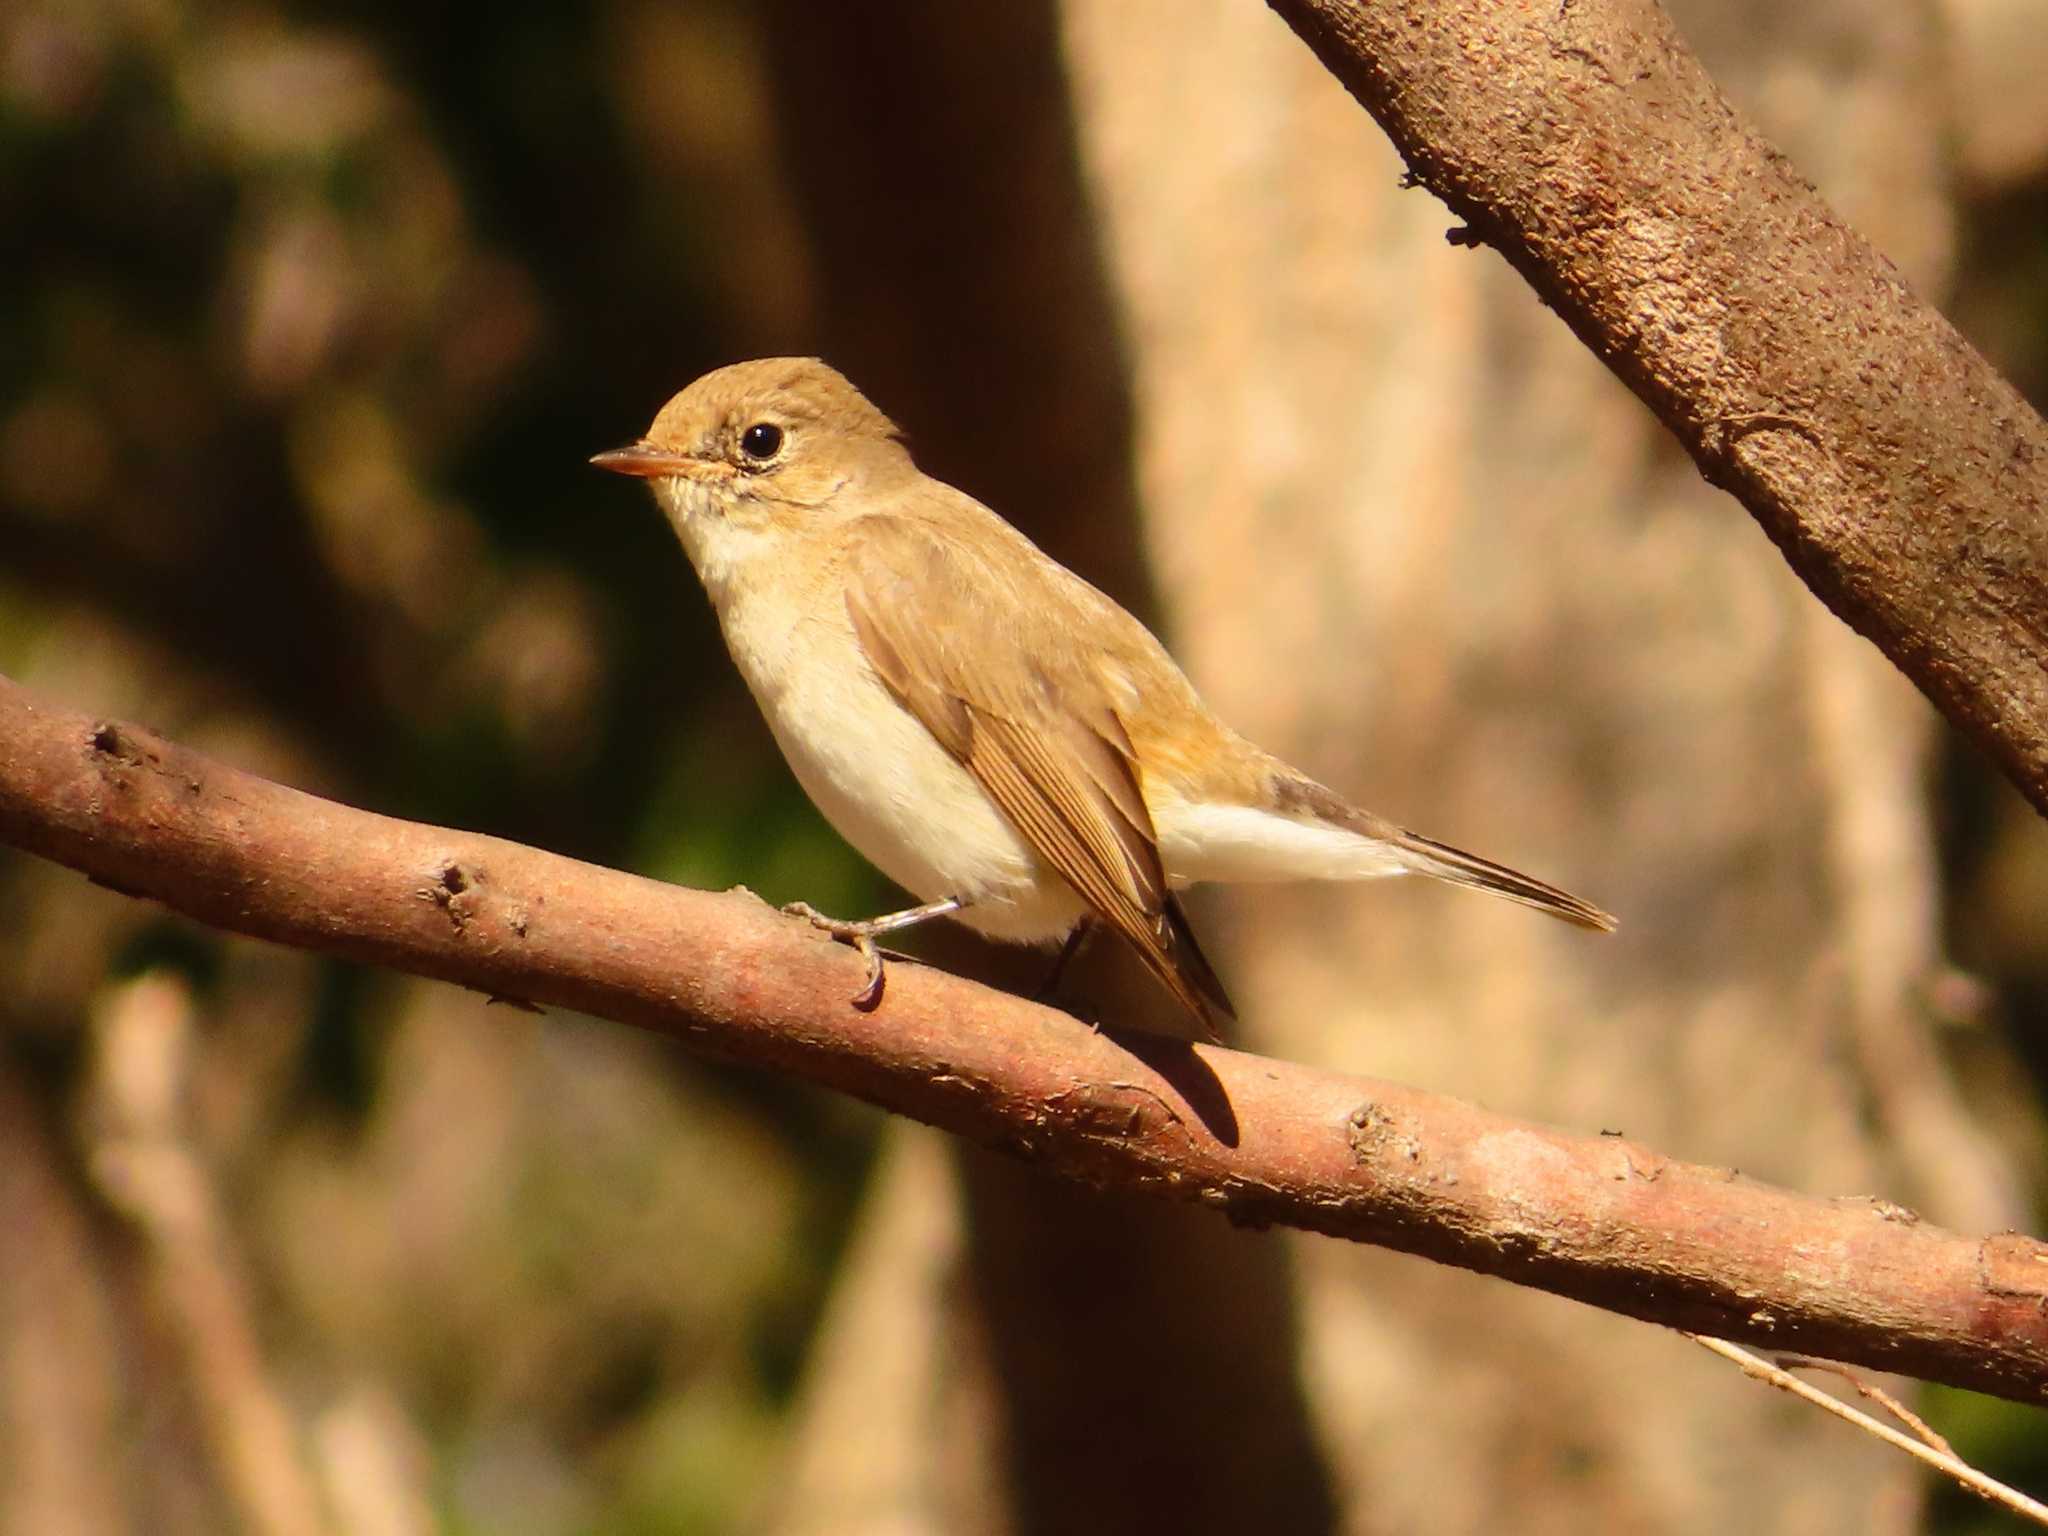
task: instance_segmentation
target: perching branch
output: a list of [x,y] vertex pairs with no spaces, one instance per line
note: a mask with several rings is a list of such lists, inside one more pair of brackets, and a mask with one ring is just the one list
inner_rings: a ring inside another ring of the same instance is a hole
[[1387,132],[1417,178],[1469,225],[1466,237],[1493,245],[1606,364],[1665,422],[1711,482],[1738,497],[1826,604],[1884,651],[2045,812],[2048,802],[2048,428],[2016,391],[1725,102],[1655,0],[1373,0],[1269,0]]
[[1415,1090],[1220,1049],[1101,1034],[1065,1015],[911,963],[894,965],[882,1007],[868,1015],[846,1003],[862,977],[857,957],[748,897],[686,890],[494,839],[360,812],[236,771],[135,727],[36,704],[16,684],[0,678],[0,839],[221,928],[657,1030],[711,1055],[791,1072],[1100,1187],[1196,1201],[1246,1225],[1277,1223],[1399,1249],[1677,1328],[1924,1377],[2029,1401],[2048,1400],[2048,1246],[2011,1233],[1976,1241],[1941,1231],[1880,1200],[1806,1198],[1715,1169],[1677,1163],[1618,1137],[1576,1137]]

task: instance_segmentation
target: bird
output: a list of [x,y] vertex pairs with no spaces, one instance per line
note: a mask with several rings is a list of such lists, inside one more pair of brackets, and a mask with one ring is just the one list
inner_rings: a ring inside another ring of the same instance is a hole
[[1613,930],[1613,916],[1569,892],[1369,813],[1233,731],[1212,712],[1161,643],[1137,619],[972,496],[919,470],[898,427],[841,373],[815,357],[740,361],[705,374],[668,400],[641,439],[591,458],[596,467],[645,480],[702,582],[734,662],[800,785],[839,834],[918,904],[877,917],[848,921],[795,902],[787,909],[861,952],[868,974],[854,1006],[878,1007],[886,975],[877,937],[944,916],[1000,941],[1063,946],[1062,963],[1095,927],[1117,934],[1211,1039],[1236,1010],[1191,929],[1177,893],[1188,884],[1367,879],[1415,873],[1508,899],[1589,930]]

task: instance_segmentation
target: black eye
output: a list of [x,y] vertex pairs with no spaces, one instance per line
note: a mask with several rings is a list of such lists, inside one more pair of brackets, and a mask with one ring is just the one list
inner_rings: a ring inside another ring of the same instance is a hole
[[771,423],[759,422],[747,427],[740,436],[740,446],[742,454],[749,459],[760,462],[773,459],[783,446],[784,434],[781,428]]

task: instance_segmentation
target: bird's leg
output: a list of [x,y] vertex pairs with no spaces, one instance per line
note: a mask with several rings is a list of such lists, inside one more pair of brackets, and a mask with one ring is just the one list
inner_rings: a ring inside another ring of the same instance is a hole
[[1077,922],[1064,941],[1047,975],[1033,996],[1033,1001],[1054,1005],[1062,979],[1070,965],[1086,945],[1097,925],[1093,916],[1084,914]]
[[864,920],[847,920],[828,917],[801,900],[781,907],[784,914],[806,918],[812,926],[853,947],[868,962],[868,980],[862,989],[851,998],[852,1005],[863,1012],[872,1011],[881,1001],[884,985],[884,960],[874,938],[961,910],[967,904],[961,898],[949,897],[934,902]]

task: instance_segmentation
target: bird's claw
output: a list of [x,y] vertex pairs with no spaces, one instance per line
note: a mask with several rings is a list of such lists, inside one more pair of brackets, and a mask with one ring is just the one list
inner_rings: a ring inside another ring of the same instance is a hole
[[863,936],[854,941],[854,947],[866,957],[868,964],[868,977],[864,987],[849,999],[853,1007],[861,1012],[872,1012],[879,1006],[884,992],[885,978],[884,959],[879,949],[870,938]]
[[851,947],[866,960],[868,971],[866,982],[850,999],[852,1006],[862,1012],[873,1012],[882,1000],[885,984],[885,965],[882,953],[874,941],[869,923],[835,918],[819,912],[807,902],[795,901],[784,905],[780,910],[786,915],[804,918],[816,929]]

